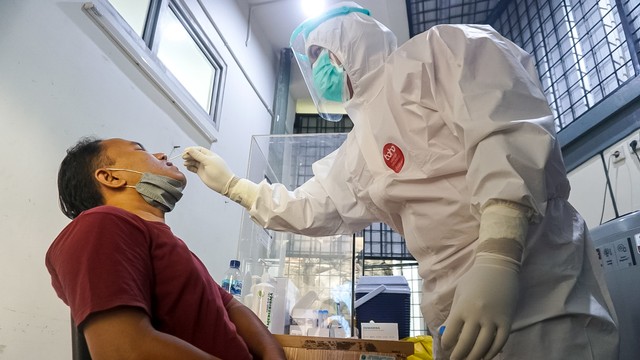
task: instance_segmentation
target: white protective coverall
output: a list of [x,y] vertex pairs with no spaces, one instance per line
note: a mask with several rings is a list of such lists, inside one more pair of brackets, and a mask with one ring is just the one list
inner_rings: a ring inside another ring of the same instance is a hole
[[[261,183],[249,214],[263,227],[315,236],[356,232],[372,222],[383,221],[404,236],[409,250],[418,262],[420,275],[424,280],[421,309],[432,334],[437,338],[439,326],[447,319],[458,280],[472,266],[479,230],[479,217],[484,205],[493,200],[509,201],[532,209],[532,221],[528,228],[519,277],[519,296],[510,336],[498,359],[616,359],[618,340],[614,312],[584,220],[567,201],[570,189],[555,132],[553,117],[540,85],[531,56],[487,26],[440,25],[416,36],[394,51],[391,39],[384,35],[375,36],[370,17],[362,14],[350,14],[325,21],[308,37],[307,42],[328,49],[340,59],[353,85],[353,97],[344,104],[354,126],[342,147],[313,165],[314,177],[292,192],[282,185]],[[362,44],[363,38],[374,38],[373,42]]]

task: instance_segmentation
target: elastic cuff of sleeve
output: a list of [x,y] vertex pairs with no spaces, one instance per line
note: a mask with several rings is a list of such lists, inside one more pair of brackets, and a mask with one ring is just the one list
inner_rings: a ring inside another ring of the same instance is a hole
[[474,262],[474,266],[491,266],[503,268],[508,269],[515,272],[519,272],[521,266],[521,262],[515,260],[509,257],[503,256],[498,254],[490,253],[478,253],[475,258]]
[[481,214],[485,212],[489,208],[494,206],[510,208],[519,212],[529,221],[533,218],[535,211],[531,208],[527,206],[512,201],[497,199],[488,200],[481,210]]
[[238,182],[240,179],[240,178],[236,176],[232,176],[227,182],[223,188],[221,194],[225,196],[229,197],[230,189],[234,187]]
[[513,239],[488,239],[479,243],[476,249],[476,254],[479,255],[485,255],[484,254],[500,256],[510,259],[519,265],[521,261],[523,252],[523,246],[517,241]]
[[246,179],[234,177],[234,180],[230,181],[229,188],[229,193],[228,197],[232,200],[240,204],[248,210],[250,210],[255,202],[257,197],[258,191],[258,185],[251,181]]
[[519,263],[521,260],[528,228],[528,221],[526,208],[518,204],[506,202],[494,202],[484,208],[480,219],[479,242],[476,253],[485,253],[494,254],[510,258]]

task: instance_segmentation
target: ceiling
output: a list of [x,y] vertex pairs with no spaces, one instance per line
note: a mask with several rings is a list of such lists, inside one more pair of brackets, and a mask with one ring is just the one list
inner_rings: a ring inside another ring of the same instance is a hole
[[[289,41],[291,34],[296,27],[306,19],[301,6],[302,0],[237,0],[244,8],[248,7],[250,12],[251,27],[254,31],[259,30],[268,41],[275,52],[282,48],[289,47]],[[398,42],[402,43],[409,38],[409,31],[405,1],[401,0],[358,0],[357,3],[370,11],[372,16],[392,30],[398,38]],[[341,1],[335,0],[326,0],[327,6]]]
[[[235,0],[243,9],[249,9],[248,26],[253,32],[260,32],[262,37],[268,42],[271,49],[274,53],[279,53],[280,49],[289,47],[289,39],[294,29],[307,18],[302,11],[301,0]],[[398,39],[398,45],[409,39],[409,28],[405,0],[360,0],[356,2],[370,11],[371,15],[394,32]],[[308,98],[308,92],[301,78],[297,65],[293,60],[291,77],[290,92],[295,99]],[[335,0],[326,0],[327,6],[341,1]],[[253,41],[249,34],[247,42]]]

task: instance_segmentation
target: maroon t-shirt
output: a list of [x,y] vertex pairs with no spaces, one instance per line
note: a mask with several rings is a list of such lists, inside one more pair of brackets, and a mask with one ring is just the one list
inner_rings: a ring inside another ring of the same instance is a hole
[[213,280],[203,263],[189,250],[185,243],[174,235],[166,224],[144,220],[133,214],[118,208],[109,206],[102,206],[83,212],[60,233],[47,252],[46,265],[52,277],[52,284],[58,295],[70,308],[75,324],[80,324],[92,313],[120,306],[134,306],[142,309],[148,314],[155,329],[186,341],[206,352],[223,359],[252,359],[251,355],[244,341],[237,333],[234,325],[229,319],[224,306],[233,298]]

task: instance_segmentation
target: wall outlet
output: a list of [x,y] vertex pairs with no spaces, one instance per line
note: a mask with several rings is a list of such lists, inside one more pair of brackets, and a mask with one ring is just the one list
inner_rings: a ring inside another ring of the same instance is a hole
[[612,148],[611,153],[610,151],[609,156],[611,156],[612,160],[613,163],[617,163],[625,159],[626,155],[626,152],[625,147],[628,146],[624,144],[620,144]]

